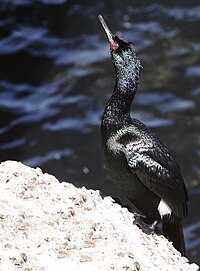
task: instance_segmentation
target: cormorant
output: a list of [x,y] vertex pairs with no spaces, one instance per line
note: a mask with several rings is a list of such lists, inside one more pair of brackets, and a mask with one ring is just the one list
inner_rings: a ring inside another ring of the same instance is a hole
[[143,229],[154,228],[157,223],[162,221],[162,229],[163,233],[184,256],[185,254],[185,245],[182,225],[181,220],[188,214],[187,205],[187,193],[183,178],[178,165],[164,144],[160,141],[156,135],[152,132],[140,121],[130,117],[130,107],[138,87],[141,64],[135,53],[133,43],[123,40],[119,38],[111,32],[101,15],[98,16],[109,40],[111,56],[115,71],[116,79],[114,90],[106,105],[102,120],[101,131],[102,145],[105,163],[108,172],[116,186],[121,189],[134,205],[145,215],[145,219],[138,216],[134,216],[137,222]]

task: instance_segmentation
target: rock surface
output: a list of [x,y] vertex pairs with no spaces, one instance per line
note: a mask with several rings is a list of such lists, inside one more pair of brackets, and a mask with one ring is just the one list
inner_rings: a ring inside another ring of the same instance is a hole
[[1,187],[0,206],[0,270],[5,271],[73,271],[85,270],[89,271],[106,270],[127,270],[131,271],[164,270],[179,270],[196,271],[199,267],[195,264],[189,264],[187,259],[181,256],[163,236],[151,235],[144,234],[137,226],[133,225],[133,215],[126,209],[117,204],[109,197],[102,198],[98,191],[88,190],[84,187],[80,189],[67,182],[60,183],[56,178],[48,174],[43,174],[39,168],[34,169],[14,161],[8,161],[0,164],[0,183]]

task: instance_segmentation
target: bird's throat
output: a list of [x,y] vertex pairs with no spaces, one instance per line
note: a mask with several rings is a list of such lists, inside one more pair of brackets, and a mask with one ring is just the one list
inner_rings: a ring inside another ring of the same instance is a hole
[[116,79],[115,90],[113,91],[124,92],[125,92],[128,96],[130,92],[134,95],[137,89],[139,82],[139,78],[141,65],[140,62],[135,55],[135,53],[131,58],[124,53],[122,56],[120,56],[112,55],[112,61],[115,69]]

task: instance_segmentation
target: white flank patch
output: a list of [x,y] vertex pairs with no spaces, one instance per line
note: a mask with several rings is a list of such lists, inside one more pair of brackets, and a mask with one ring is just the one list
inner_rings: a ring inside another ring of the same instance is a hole
[[158,210],[161,217],[162,219],[163,217],[163,216],[167,215],[171,215],[172,211],[171,209],[163,199],[162,198],[157,209]]

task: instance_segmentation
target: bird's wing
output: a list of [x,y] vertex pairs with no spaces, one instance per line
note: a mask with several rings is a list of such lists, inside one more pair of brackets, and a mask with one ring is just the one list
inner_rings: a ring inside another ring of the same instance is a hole
[[139,135],[135,128],[131,132],[131,126],[130,130],[119,138],[119,142],[124,146],[121,149],[124,153],[130,170],[134,172],[145,186],[164,200],[170,207],[177,217],[182,217],[187,215],[187,195],[183,179],[181,175],[180,170],[177,164],[166,148],[157,138],[154,134],[150,132],[146,133],[147,128],[139,130],[144,134]]

